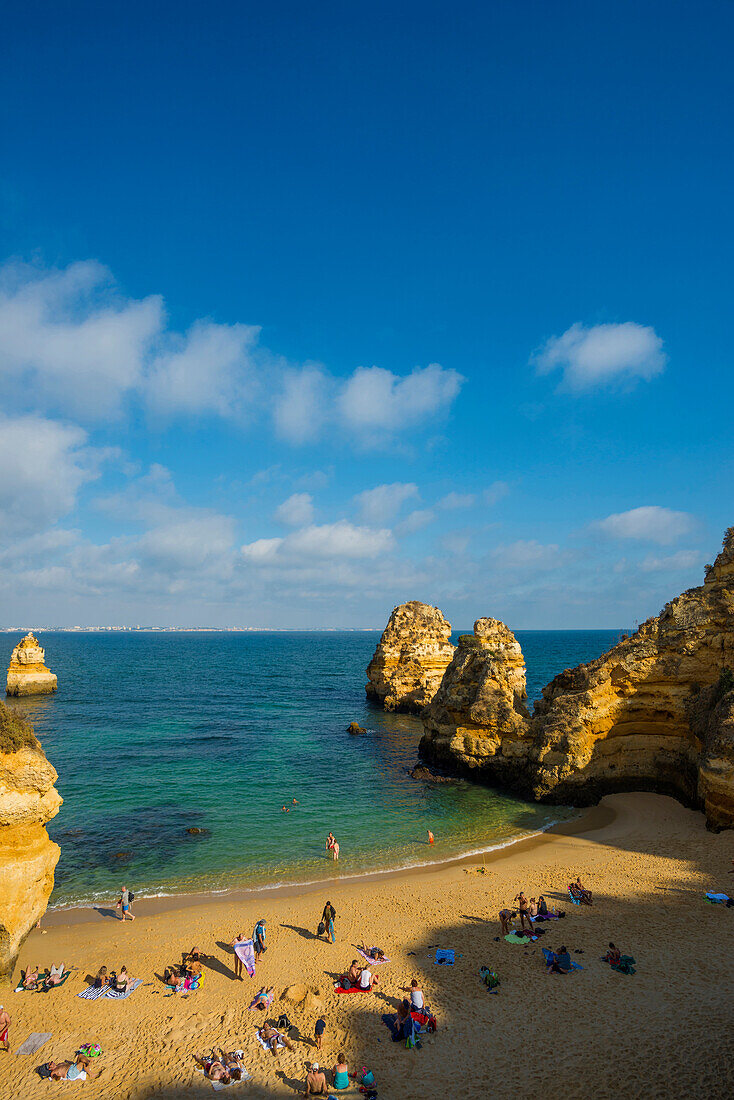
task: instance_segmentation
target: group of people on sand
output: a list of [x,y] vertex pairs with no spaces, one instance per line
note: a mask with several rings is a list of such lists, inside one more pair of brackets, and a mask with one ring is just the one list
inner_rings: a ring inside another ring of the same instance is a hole
[[123,993],[127,991],[131,981],[125,965],[123,965],[118,972],[113,971],[109,974],[106,966],[101,966],[92,983],[92,987],[98,989],[104,987],[108,987],[116,992]]
[[339,984],[344,989],[358,988],[366,992],[371,992],[378,983],[379,979],[377,975],[373,975],[368,966],[360,966],[357,960],[353,959],[347,972],[341,976]]
[[516,909],[504,908],[499,913],[499,918],[502,936],[512,933],[512,922],[519,916],[521,930],[526,929],[532,933],[535,921],[542,921],[560,916],[561,914],[553,909],[549,909],[544,895],[539,895],[537,899],[532,896],[529,900],[522,891],[513,899],[517,904]]
[[336,1090],[343,1090],[349,1088],[350,1082],[347,1062],[344,1053],[340,1051],[336,1063],[331,1071],[331,1087],[327,1081],[326,1073],[317,1062],[313,1062],[306,1076],[304,1096],[327,1096],[330,1087]]
[[592,892],[583,886],[578,876],[576,882],[568,885],[569,892],[573,899],[583,904],[593,905]]
[[189,952],[183,954],[181,964],[166,967],[163,976],[164,983],[176,991],[180,988],[190,988],[192,984],[200,981],[202,974],[202,960],[206,957],[196,944]]
[[28,966],[22,974],[21,985],[22,990],[47,992],[64,981],[67,973],[63,962],[58,966],[52,965],[49,971],[40,972],[38,966]]

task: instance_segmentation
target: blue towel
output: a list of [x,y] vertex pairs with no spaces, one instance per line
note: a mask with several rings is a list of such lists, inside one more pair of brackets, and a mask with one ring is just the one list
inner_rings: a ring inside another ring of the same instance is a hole
[[[547,948],[541,948],[546,962],[549,966],[555,958],[555,953]],[[572,970],[582,970],[584,967],[572,960],[570,962],[570,966]]]
[[454,949],[436,949],[435,964],[454,965]]
[[581,905],[581,899],[574,896],[569,887],[568,893],[571,900],[573,904],[577,905]]

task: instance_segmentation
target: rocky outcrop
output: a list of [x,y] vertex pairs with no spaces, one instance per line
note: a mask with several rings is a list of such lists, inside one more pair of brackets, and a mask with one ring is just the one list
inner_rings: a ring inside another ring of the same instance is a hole
[[45,826],[57,813],[62,800],[53,786],[58,775],[45,756],[29,725],[0,704],[0,980],[10,976],[19,950],[26,936],[45,912],[54,881],[54,871],[60,852],[59,847],[49,839]]
[[496,652],[473,639],[461,644],[438,692],[423,716],[425,731],[420,750],[424,758],[511,788],[535,800],[583,805],[596,802],[603,794],[621,790],[651,790],[673,794],[687,804],[702,807],[712,828],[734,825],[734,694],[728,681],[734,664],[734,527],[726,533],[723,550],[707,573],[704,584],[679,596],[627,638],[597,660],[560,674],[545,689],[529,718],[515,689],[520,686],[518,653],[511,645]]
[[411,601],[394,608],[366,672],[370,682],[365,686],[368,697],[382,704],[386,710],[418,712],[431,700],[454,653],[454,647],[450,642],[451,626],[438,608],[416,601]]
[[57,691],[57,677],[45,665],[45,652],[32,633],[28,633],[13,650],[7,676],[6,695],[11,696],[20,696],[51,693]]

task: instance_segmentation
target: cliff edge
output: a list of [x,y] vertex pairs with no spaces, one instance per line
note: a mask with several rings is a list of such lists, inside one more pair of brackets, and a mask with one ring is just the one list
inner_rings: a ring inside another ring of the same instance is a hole
[[[530,718],[510,686],[518,683],[518,645],[507,628],[503,628],[515,646],[477,646],[476,642],[462,644],[434,698],[422,715],[425,730],[420,754],[429,761],[509,787],[533,800],[581,805],[595,803],[605,793],[623,790],[651,790],[674,795],[686,804],[703,808],[712,828],[734,826],[734,594],[734,527],[726,531],[722,552],[707,571],[704,584],[673,599],[660,613],[595,661],[561,673],[546,686]],[[474,659],[458,661],[463,650]]]
[[367,696],[383,705],[386,710],[419,712],[431,700],[454,653],[454,647],[450,642],[451,626],[438,608],[416,601],[411,601],[395,607],[366,671],[369,681],[366,687]]
[[10,696],[22,696],[35,694],[54,693],[57,689],[57,677],[45,666],[45,652],[34,635],[29,632],[13,649],[7,675],[6,694]]
[[45,756],[29,724],[0,703],[0,979],[10,978],[20,948],[25,938],[44,913],[54,884],[54,871],[61,850],[49,837],[45,826],[57,813],[62,801],[54,786],[58,774]]

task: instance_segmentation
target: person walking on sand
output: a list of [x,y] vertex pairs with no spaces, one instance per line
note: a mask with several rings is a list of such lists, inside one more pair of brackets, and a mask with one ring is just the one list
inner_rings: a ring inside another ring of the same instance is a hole
[[330,922],[332,923],[337,913],[329,901],[327,901],[324,907],[321,920],[317,930],[317,935],[326,934],[328,940],[328,929]]
[[0,1004],[0,1049],[4,1052],[9,1052],[9,1028],[12,1022],[9,1013]]
[[323,1018],[319,1018],[315,1025],[315,1043],[318,1050],[322,1050],[323,1037],[326,1027],[326,1023]]
[[335,937],[334,922],[335,912],[330,909],[329,919],[328,919],[326,931],[327,931],[327,939],[330,938],[332,945],[335,941]]
[[128,917],[133,923],[135,918],[131,911],[132,898],[127,886],[123,886],[121,890],[121,896],[117,906],[121,908],[121,920],[124,922]]

